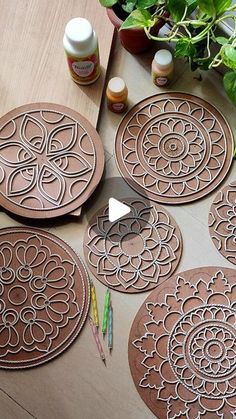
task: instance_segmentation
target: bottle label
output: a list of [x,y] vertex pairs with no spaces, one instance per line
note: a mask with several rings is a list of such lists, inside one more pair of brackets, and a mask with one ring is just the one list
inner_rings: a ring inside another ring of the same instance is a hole
[[112,109],[117,112],[119,112],[123,111],[126,105],[123,103],[113,103],[112,105]]
[[76,61],[72,63],[72,68],[73,70],[78,76],[83,77],[87,77],[91,75],[93,71],[95,66],[94,62],[90,61],[82,61],[78,62]]
[[67,59],[71,75],[74,81],[83,84],[87,84],[91,83],[97,79],[100,73],[100,67],[99,56],[98,47],[94,52],[94,53],[89,56],[83,57],[77,57],[67,54]]
[[158,86],[163,86],[167,84],[168,84],[169,80],[167,77],[163,77],[159,76],[160,77],[154,77],[154,83]]

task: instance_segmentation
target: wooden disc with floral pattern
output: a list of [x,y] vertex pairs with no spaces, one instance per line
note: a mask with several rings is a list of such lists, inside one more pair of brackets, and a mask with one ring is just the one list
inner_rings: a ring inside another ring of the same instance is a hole
[[104,155],[102,143],[96,131],[88,121],[78,113],[61,105],[46,103],[37,103],[23,106],[13,110],[0,118],[0,205],[6,209],[21,216],[33,218],[48,218],[62,215],[72,212],[81,206],[93,192],[99,182],[103,172],[104,164]]
[[124,117],[117,131],[115,149],[117,164],[122,176],[136,191],[143,195],[144,191],[148,198],[157,202],[169,204],[181,204],[196,200],[206,195],[218,186],[226,175],[232,163],[233,151],[233,136],[228,124],[220,112],[212,105],[196,96],[183,93],[171,92],[152,96],[135,105]]
[[236,270],[217,267],[206,267],[189,270],[171,277],[150,294],[138,312],[132,326],[129,339],[129,362],[134,382],[139,394],[158,419],[175,418],[197,419],[202,418],[221,418],[234,419],[236,414]]
[[88,312],[90,297],[89,286],[87,274],[81,261],[72,249],[63,241],[51,234],[37,229],[25,228],[6,228],[0,230],[0,368],[16,369],[36,366],[52,359],[62,352],[71,344],[82,328]]
[[113,223],[109,222],[108,206],[99,210],[92,219],[84,239],[84,253],[89,268],[96,278],[105,285],[115,290],[127,293],[134,293],[146,291],[152,289],[167,279],[174,271],[179,263],[182,251],[182,240],[180,231],[175,221],[165,209],[161,206],[152,204],[142,198],[126,198],[121,201],[130,207],[130,213]]
[[210,209],[208,224],[209,222],[209,229],[212,240],[218,251],[230,262],[236,265],[236,182],[234,181],[219,191]]

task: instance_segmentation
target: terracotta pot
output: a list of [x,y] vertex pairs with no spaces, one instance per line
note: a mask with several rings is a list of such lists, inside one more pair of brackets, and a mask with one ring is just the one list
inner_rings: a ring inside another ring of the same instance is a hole
[[[116,14],[112,8],[107,8],[107,14],[110,20],[117,30],[118,32],[121,43],[124,47],[128,51],[133,54],[137,54],[146,51],[151,48],[155,41],[149,39],[146,35],[143,29],[131,29],[123,30],[119,31],[120,28],[123,22]],[[163,20],[160,20],[152,29],[151,33],[154,35],[157,35],[160,29],[165,23]]]

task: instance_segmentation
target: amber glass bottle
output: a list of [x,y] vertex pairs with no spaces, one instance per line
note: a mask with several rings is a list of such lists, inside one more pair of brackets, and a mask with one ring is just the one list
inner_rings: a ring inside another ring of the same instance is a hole
[[127,108],[128,89],[124,81],[124,80],[119,77],[114,77],[109,81],[106,92],[107,101],[107,105],[110,110],[116,113],[120,113],[124,112]]

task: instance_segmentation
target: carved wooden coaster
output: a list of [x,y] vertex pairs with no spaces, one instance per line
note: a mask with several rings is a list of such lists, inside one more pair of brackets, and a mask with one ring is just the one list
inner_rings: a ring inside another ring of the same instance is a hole
[[36,366],[52,359],[62,352],[71,344],[81,330],[87,315],[89,305],[90,295],[87,274],[81,261],[72,249],[64,242],[53,235],[38,229],[24,228],[6,228],[0,230],[0,368],[16,369]]
[[179,262],[182,251],[182,240],[180,231],[174,220],[162,206],[152,204],[141,198],[127,198],[120,201],[130,206],[131,212],[118,221],[110,223],[108,217],[108,206],[104,207],[97,212],[90,222],[90,225],[85,235],[84,242],[84,253],[89,268],[96,278],[105,285],[115,290],[127,293],[134,293],[146,291],[152,289],[167,279],[175,270]]
[[228,124],[220,112],[207,102],[193,95],[182,93],[170,92],[149,97],[135,105],[124,117],[117,131],[115,149],[117,164],[121,174],[130,185],[139,193],[143,195],[145,189],[145,194],[153,201],[169,204],[181,204],[196,200],[204,196],[216,188],[226,175],[232,163],[233,149],[233,136]]
[[37,103],[23,106],[13,110],[0,119],[0,205],[6,209],[21,216],[33,218],[48,218],[63,215],[72,212],[81,206],[93,192],[99,182],[103,172],[104,164],[104,155],[102,143],[96,131],[88,121],[78,113],[61,105],[46,103]]
[[234,418],[236,413],[236,277],[236,271],[231,269],[215,267],[204,267],[190,270],[173,276],[150,294],[138,312],[132,326],[129,339],[129,362],[134,382],[141,397],[158,419],[177,418],[197,419],[201,417],[210,418]]
[[231,263],[236,264],[236,180],[227,186],[222,189],[217,195],[212,205],[211,205],[208,222],[209,224],[209,229],[212,240],[218,251]]

